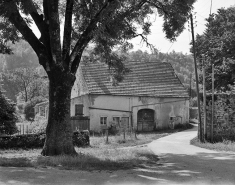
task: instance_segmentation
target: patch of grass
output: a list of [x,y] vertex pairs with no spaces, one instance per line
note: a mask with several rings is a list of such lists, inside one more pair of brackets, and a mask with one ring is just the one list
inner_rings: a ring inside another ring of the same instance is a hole
[[37,161],[37,165],[43,167],[51,166],[54,167],[58,167],[61,169],[84,170],[112,170],[127,169],[136,167],[141,165],[145,165],[149,163],[157,162],[158,160],[157,156],[152,153],[151,151],[146,148],[136,149],[116,149],[112,150],[108,149],[104,150],[100,149],[95,150],[90,148],[86,150],[81,151],[77,156],[64,156],[48,157],[44,157],[40,156]]
[[0,166],[9,167],[30,167],[34,166],[32,162],[32,161],[25,157],[16,158],[12,158],[0,157]]
[[196,137],[190,141],[191,144],[199,147],[208,149],[212,150],[221,151],[226,151],[235,152],[235,142],[231,141],[225,140],[222,142],[212,143],[208,142],[202,143],[199,141],[197,137]]
[[14,153],[11,155],[2,155],[5,157],[0,157],[0,166],[17,167],[40,167],[44,168],[51,167],[60,169],[75,170],[113,170],[128,169],[146,165],[151,164],[156,164],[158,160],[157,156],[152,153],[147,147],[134,147],[136,148],[111,149],[89,148],[76,148],[78,155],[76,156],[60,156],[46,157],[40,155],[41,150],[31,150],[31,155],[25,153],[25,157],[16,154],[15,151],[10,151]]
[[101,136],[92,136],[91,134],[90,141],[90,147],[99,148],[105,148],[110,149],[127,147],[131,147],[135,146],[142,145],[152,142],[154,140],[164,137],[173,133],[192,128],[193,126],[189,124],[185,125],[179,126],[175,129],[173,130],[170,130],[172,129],[155,131],[151,132],[139,133],[136,134],[136,139],[134,133],[125,133],[125,141],[124,138],[123,133],[119,133],[118,135],[112,136],[108,136],[108,143],[106,143],[106,137],[105,135]]

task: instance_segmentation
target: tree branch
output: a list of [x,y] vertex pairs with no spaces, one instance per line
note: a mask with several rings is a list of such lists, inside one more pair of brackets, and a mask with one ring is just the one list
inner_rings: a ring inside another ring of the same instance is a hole
[[[71,41],[72,25],[72,18],[73,8],[74,0],[67,0],[65,16],[64,33],[63,44],[62,57],[64,62],[68,57],[69,60],[70,49]],[[69,63],[68,61],[67,65]]]
[[35,6],[32,0],[27,0],[27,1],[29,8],[29,12],[34,21],[38,28],[41,34],[41,38],[39,40],[44,44],[48,51],[50,50],[50,41],[48,25],[46,20],[44,19],[43,18],[43,14],[39,15]]
[[45,58],[46,53],[47,55],[45,48],[41,42],[38,39],[32,31],[28,26],[22,17],[17,9],[16,5],[14,3],[14,7],[11,8],[14,9],[8,17],[9,21],[16,27],[23,36],[25,40],[29,41],[28,42],[34,50],[39,58],[39,63],[44,66],[46,64],[42,62],[45,60],[40,60],[40,58]]
[[85,31],[81,35],[76,44],[70,56],[70,66],[72,66],[72,63],[78,61],[74,61],[78,52],[83,45],[82,43],[87,43],[91,40],[88,39],[92,39],[92,34],[91,36],[92,30],[93,32],[95,28],[102,15],[102,14],[112,0],[106,0],[106,1],[103,6],[97,13],[91,21],[89,25],[87,27]]

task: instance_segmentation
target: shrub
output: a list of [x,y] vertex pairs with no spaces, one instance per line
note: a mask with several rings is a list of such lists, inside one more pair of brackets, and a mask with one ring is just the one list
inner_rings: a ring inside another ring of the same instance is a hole
[[0,148],[3,149],[21,148],[25,149],[34,148],[39,148],[43,147],[45,140],[45,134],[30,134],[28,135],[21,135],[5,136],[0,138]]
[[28,102],[24,108],[25,119],[29,121],[35,120],[34,119],[35,116],[34,109],[35,104],[31,102],[29,102],[29,104]]
[[48,123],[47,119],[40,116],[36,115],[34,120],[31,124],[31,133],[36,134],[45,133],[46,131],[47,121]]
[[[46,136],[46,134],[42,133],[40,134],[36,134],[20,135],[4,136],[0,137],[0,149],[20,149],[18,148],[27,149],[38,148],[42,148],[44,144]],[[84,132],[74,132],[73,135],[73,142],[74,146],[81,147],[88,146],[89,144],[89,134]]]
[[89,133],[87,132],[79,132],[77,131],[73,133],[73,142],[74,146],[81,147],[85,146],[89,146],[90,142],[89,137]]

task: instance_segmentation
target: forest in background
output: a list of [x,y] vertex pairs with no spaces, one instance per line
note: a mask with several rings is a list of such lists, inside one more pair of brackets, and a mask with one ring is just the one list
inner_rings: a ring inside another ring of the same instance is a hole
[[[16,102],[17,98],[20,94],[20,87],[16,88],[16,83],[19,84],[19,82],[13,80],[12,76],[22,74],[18,71],[22,71],[22,69],[32,69],[27,72],[29,76],[34,76],[30,79],[38,81],[36,85],[39,85],[46,79],[40,78],[40,82],[38,82],[39,78],[35,74],[38,73],[40,77],[45,75],[44,70],[40,66],[36,55],[30,46],[25,41],[21,41],[12,46],[14,54],[10,55],[6,55],[0,54],[0,72],[1,72],[3,88],[6,92],[6,96],[10,99]],[[185,87],[189,90],[190,84],[190,80],[193,89],[195,83],[194,76],[194,67],[192,55],[180,53],[173,51],[169,53],[163,53],[156,51],[151,54],[146,51],[136,50],[138,51],[131,51],[125,54],[128,60],[141,60],[144,62],[152,61],[161,62],[169,62],[173,67],[178,77]],[[35,86],[35,83],[32,83],[30,92],[32,90],[32,86]],[[26,79],[27,74],[22,73]],[[24,93],[23,97],[27,100]],[[31,74],[33,70],[35,73]],[[41,87],[39,86],[37,89]]]

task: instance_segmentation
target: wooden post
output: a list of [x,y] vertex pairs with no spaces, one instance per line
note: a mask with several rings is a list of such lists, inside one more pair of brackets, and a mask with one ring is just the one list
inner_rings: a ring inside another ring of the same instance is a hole
[[192,87],[191,85],[192,81],[191,83],[192,79],[192,74],[190,74],[190,80],[189,89],[190,87],[189,95],[190,101],[191,99],[192,93],[192,89],[191,91]]
[[125,139],[125,129],[124,127],[123,133],[124,141]]
[[212,118],[211,123],[211,142],[213,142],[213,137],[214,123],[214,64],[212,64],[212,116],[211,120]]
[[206,85],[205,81],[206,83],[205,78],[205,60],[204,55],[202,61],[203,59],[203,103],[204,119],[204,128],[203,132],[204,130],[203,137],[204,142],[206,138],[207,140],[207,130],[206,132],[207,128],[207,122],[206,124],[207,120],[206,104]]
[[23,136],[24,134],[24,124],[22,125],[23,127]]
[[106,145],[108,142],[108,129],[106,129]]
[[203,143],[202,130],[201,114],[200,103],[200,99],[199,88],[198,75],[197,70],[196,55],[195,47],[194,32],[193,21],[192,14],[190,14],[191,27],[192,33],[192,37],[193,49],[194,59],[195,73],[196,85],[197,95],[198,111],[199,124],[198,127],[198,137],[201,143],[202,141]]

